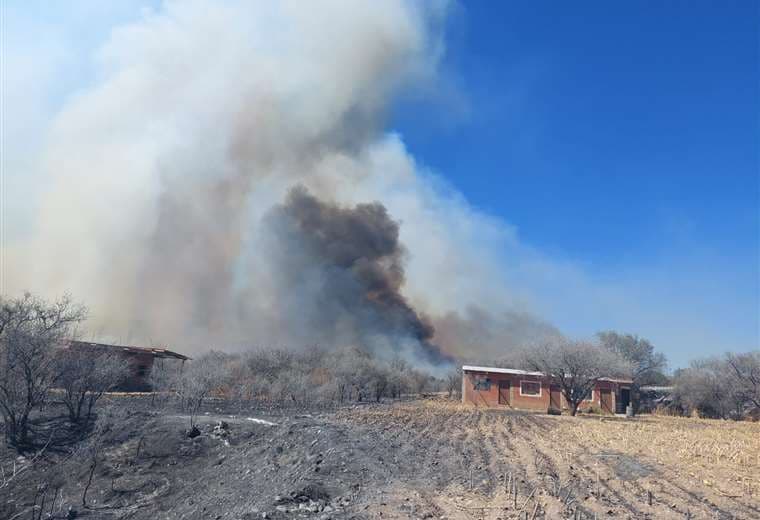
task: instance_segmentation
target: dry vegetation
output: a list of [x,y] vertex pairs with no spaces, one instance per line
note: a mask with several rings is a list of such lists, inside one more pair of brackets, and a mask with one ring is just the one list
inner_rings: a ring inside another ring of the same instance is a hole
[[[574,417],[467,407],[450,398],[462,379],[455,373],[438,380],[398,360],[383,362],[358,349],[293,352],[279,348],[231,356],[212,352],[198,358],[183,370],[159,363],[150,377],[158,393],[133,395],[108,393],[126,372],[125,364],[106,356],[80,355],[59,346],[84,315],[68,298],[51,304],[29,296],[0,305],[0,405],[5,441],[0,449],[0,518],[186,519],[207,518],[236,520],[302,518],[323,520],[386,518],[490,519],[705,518],[748,519],[760,517],[760,423],[653,416],[631,418],[587,416]],[[752,353],[697,364],[681,376],[680,404],[674,408],[740,418],[758,402],[760,356]],[[403,401],[431,390],[439,392],[436,399]],[[722,373],[734,377],[730,392],[724,391]],[[646,347],[641,365],[650,366],[651,348]],[[717,407],[713,395],[728,396]],[[578,358],[563,350],[563,361]]]
[[634,422],[608,420],[597,422],[568,424],[554,433],[554,440],[561,443],[563,439],[573,439],[573,443],[584,441],[600,449],[606,446],[615,445],[619,451],[629,455],[646,458],[678,472],[682,478],[689,480],[689,488],[703,486],[711,487],[719,494],[726,497],[745,496],[760,500],[760,424],[748,422],[731,422],[716,420],[661,416],[642,417]]
[[[448,467],[449,482],[431,486],[424,493],[429,503],[448,518],[518,518],[527,511],[531,518],[583,518],[605,517],[626,518],[759,518],[760,511],[760,424],[655,416],[640,417],[633,420],[593,417],[561,417],[490,410],[477,410],[458,404],[426,403],[353,412],[345,420],[385,428],[419,431],[414,459],[420,465],[419,474],[426,475],[425,466]],[[454,449],[442,461],[441,452],[448,451],[453,442]]]
[[[72,454],[48,452],[13,486],[0,489],[1,515],[25,511],[54,511],[53,518],[64,518],[72,509],[78,518],[182,519],[207,518],[236,520],[302,518],[322,519],[431,518],[451,520],[633,518],[703,518],[750,519],[760,517],[760,423],[649,416],[631,419],[591,416],[573,417],[472,408],[444,399],[346,406],[332,411],[305,413],[293,411],[221,409],[224,401],[206,402],[197,417],[198,435],[187,437],[188,413],[152,410],[149,399],[110,396],[100,405],[98,425],[113,423]],[[17,455],[7,448],[0,455],[3,467],[10,468]]]

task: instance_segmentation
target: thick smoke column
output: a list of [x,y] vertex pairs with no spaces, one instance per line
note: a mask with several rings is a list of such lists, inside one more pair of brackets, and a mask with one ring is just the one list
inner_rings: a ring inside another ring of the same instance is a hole
[[271,245],[275,260],[289,268],[280,270],[281,292],[299,295],[300,316],[291,315],[293,322],[303,318],[313,321],[313,328],[325,340],[333,344],[337,340],[345,343],[363,345],[373,349],[380,357],[390,357],[405,348],[411,353],[416,352],[425,362],[438,363],[447,358],[431,342],[434,331],[431,325],[414,310],[400,292],[404,283],[403,248],[399,242],[399,224],[393,221],[382,204],[375,202],[348,208],[322,202],[302,187],[295,187],[290,191],[284,204],[275,208],[265,219],[273,236]]
[[[386,115],[398,91],[435,86],[437,65],[443,50],[442,28],[446,13],[446,2],[372,1],[275,2],[190,0],[186,2],[167,1],[157,11],[146,11],[137,22],[116,29],[97,55],[97,79],[66,102],[51,125],[38,164],[49,190],[39,198],[38,220],[29,238],[9,250],[8,290],[54,295],[67,291],[90,306],[92,339],[169,344],[184,351],[258,346],[359,345],[379,353],[397,353],[415,362],[432,364],[444,358],[433,345],[450,354],[469,355],[478,348],[470,331],[490,330],[489,350],[512,344],[497,331],[541,331],[511,286],[521,279],[520,265],[509,268],[508,251],[521,248],[511,227],[474,209],[457,193],[413,161],[400,137],[386,130]],[[497,325],[509,315],[509,327]],[[473,304],[487,312],[471,313]]]

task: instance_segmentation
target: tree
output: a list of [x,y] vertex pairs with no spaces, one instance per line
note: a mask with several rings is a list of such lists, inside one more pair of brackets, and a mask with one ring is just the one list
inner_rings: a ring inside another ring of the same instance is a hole
[[692,360],[689,367],[678,371],[674,377],[674,387],[673,396],[674,404],[688,414],[697,413],[703,417],[727,419],[735,414],[737,406],[735,398],[732,394],[734,388],[725,377],[725,367],[719,357],[704,359]]
[[431,382],[431,376],[428,374],[421,371],[415,370],[411,370],[409,375],[413,391],[418,395],[422,395],[426,391],[429,386]]
[[551,378],[552,382],[560,386],[562,392],[571,410],[571,415],[575,416],[580,405],[602,378],[624,375],[630,374],[630,365],[619,355],[600,345],[588,342],[561,340],[554,340],[540,344],[535,348],[524,352],[524,364],[530,369],[542,372]]
[[674,376],[674,390],[673,395],[674,405],[687,413],[697,412],[700,416],[726,419],[730,418],[741,419],[750,409],[759,407],[760,401],[758,383],[760,383],[760,352],[751,352],[743,354],[726,354],[725,356],[694,360],[688,368],[678,370]]
[[147,377],[147,381],[152,391],[151,400],[151,404],[161,406],[165,405],[171,399],[171,393],[174,389],[173,385],[175,385],[183,371],[185,362],[172,359],[159,358],[155,360]]
[[462,373],[460,367],[455,367],[446,374],[444,382],[447,393],[449,399],[451,399],[453,395],[461,393],[462,377]]
[[221,353],[212,351],[191,362],[182,372],[178,374],[175,382],[171,385],[177,393],[183,406],[190,414],[190,429],[195,428],[195,418],[203,403],[214,391],[221,388],[225,383],[229,374],[225,356]]
[[746,404],[754,407],[760,410],[760,350],[741,354],[734,354],[730,353],[726,355],[726,363],[728,370],[730,380],[740,397]]
[[60,369],[55,351],[74,333],[74,328],[86,318],[86,310],[83,306],[73,303],[70,297],[65,296],[54,302],[48,302],[26,293],[22,298],[10,299],[0,298],[0,409],[5,425],[5,436],[8,443],[21,451],[30,446],[29,420],[32,410],[43,407],[47,402],[50,389],[54,387],[60,377]]
[[63,392],[61,401],[68,411],[70,421],[85,430],[92,418],[93,407],[104,393],[111,390],[119,385],[129,373],[129,363],[114,352],[87,351],[79,349],[64,349],[59,354],[59,368],[60,375],[56,386]]
[[372,397],[376,402],[380,402],[382,397],[385,395],[390,383],[390,372],[386,366],[376,361],[373,361],[366,364],[366,382]]
[[651,384],[662,384],[665,377],[663,372],[667,365],[667,361],[664,354],[656,352],[653,345],[647,340],[636,335],[628,334],[622,334],[612,331],[604,331],[597,334],[602,346],[609,350],[621,356],[631,364],[632,389],[632,403],[634,411],[638,411],[639,403],[639,390],[642,385]]

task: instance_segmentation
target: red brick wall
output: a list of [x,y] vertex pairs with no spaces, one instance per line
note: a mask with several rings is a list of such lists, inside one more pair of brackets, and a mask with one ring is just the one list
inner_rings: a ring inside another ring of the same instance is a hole
[[[516,409],[548,411],[550,401],[550,383],[548,378],[537,376],[467,371],[463,377],[463,402],[470,405],[489,407],[504,407]],[[610,390],[613,410],[615,405],[615,395],[617,388],[616,383],[604,381],[598,383],[593,392],[592,400],[583,402],[579,409],[584,411],[592,408],[598,411],[601,409],[600,402],[600,390],[604,388]],[[541,383],[541,396],[521,395],[520,388],[520,381],[532,381]],[[499,381],[510,381],[510,393],[509,406],[499,404]],[[475,390],[475,378],[488,378],[491,382],[489,390]],[[563,395],[561,397],[562,409],[568,409],[567,403]]]
[[[499,381],[510,381],[510,407],[520,409],[548,410],[549,404],[549,387],[545,378],[533,376],[483,372],[468,372],[464,372],[463,402],[477,406],[505,406],[499,404]],[[530,396],[520,395],[520,383],[522,381],[541,382],[541,396]],[[488,391],[475,389],[475,381],[477,377],[488,378],[492,382]]]

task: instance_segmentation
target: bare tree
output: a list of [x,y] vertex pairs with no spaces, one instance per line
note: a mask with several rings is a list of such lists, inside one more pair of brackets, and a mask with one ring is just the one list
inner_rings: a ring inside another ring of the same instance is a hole
[[362,376],[371,396],[375,402],[379,402],[386,393],[390,383],[390,376],[389,369],[382,363],[373,360],[365,364]]
[[723,357],[717,357],[694,360],[689,367],[676,372],[674,379],[673,406],[690,415],[695,412],[704,417],[728,419],[742,419],[750,409],[759,407],[760,400],[758,384],[760,380],[760,352],[751,352],[743,354],[727,354]]
[[21,451],[30,445],[29,421],[32,410],[43,407],[47,403],[49,390],[59,381],[60,373],[55,352],[60,345],[71,336],[76,325],[86,318],[85,308],[72,302],[71,297],[65,296],[54,302],[48,302],[27,294],[20,298],[12,299],[0,298],[0,409],[5,425],[5,436],[8,443]]
[[730,353],[726,355],[726,362],[731,381],[743,401],[757,409],[760,409],[760,350],[741,354],[734,354]]
[[552,381],[560,386],[562,392],[570,408],[571,415],[575,416],[580,405],[588,396],[596,385],[601,379],[630,373],[630,365],[619,355],[597,344],[580,341],[555,340],[540,345],[523,353],[525,357],[524,363],[527,367],[533,370],[539,371],[551,377]]
[[461,394],[462,376],[462,372],[459,367],[455,367],[446,374],[444,382],[446,391],[449,399],[450,399],[456,394]]
[[431,382],[431,377],[429,374],[416,370],[411,370],[409,374],[410,379],[413,391],[419,395],[423,394],[428,388]]
[[677,371],[674,376],[674,390],[673,394],[674,406],[678,407],[687,414],[697,413],[704,417],[728,419],[735,410],[734,400],[731,395],[732,387],[724,376],[724,366],[719,358],[693,360],[689,367]]
[[226,382],[229,372],[226,357],[222,353],[212,351],[191,362],[177,377],[172,386],[177,393],[185,410],[189,412],[190,426],[192,430],[195,426],[195,417],[206,399],[216,390],[220,389]]
[[60,352],[58,358],[60,375],[56,385],[62,392],[61,402],[67,409],[71,422],[85,429],[91,421],[93,407],[104,393],[111,390],[119,385],[129,373],[129,363],[115,353],[66,349]]
[[604,331],[597,334],[602,346],[619,355],[629,362],[631,366],[632,389],[632,403],[634,411],[638,411],[639,403],[639,390],[642,385],[653,384],[662,384],[667,379],[663,373],[667,365],[666,357],[662,353],[656,352],[654,347],[648,340],[632,334],[622,334],[612,331]]

